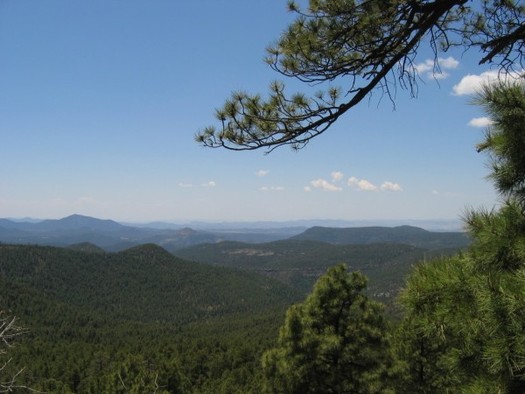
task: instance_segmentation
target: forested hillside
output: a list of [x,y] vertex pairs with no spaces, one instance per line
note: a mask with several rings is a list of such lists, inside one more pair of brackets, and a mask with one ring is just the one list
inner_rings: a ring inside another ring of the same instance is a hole
[[336,244],[363,244],[388,243],[405,244],[427,249],[454,249],[463,248],[470,244],[471,241],[467,233],[461,232],[432,232],[416,227],[407,225],[395,227],[377,227],[377,226],[353,228],[343,228],[313,227],[300,234],[296,235],[291,239],[304,240],[312,240]]
[[[204,146],[234,150],[276,149],[286,145],[298,150],[339,122],[349,111],[376,95],[395,104],[398,92],[405,89],[415,98],[428,70],[435,81],[446,77],[449,68],[459,68],[455,50],[477,49],[476,62],[489,68],[463,78],[453,89],[476,91],[473,102],[485,110],[487,117],[473,118],[469,124],[486,126],[485,135],[475,150],[489,154],[490,178],[499,196],[492,209],[476,208],[464,212],[465,233],[434,234],[414,227],[351,229],[313,228],[292,239],[258,244],[235,242],[223,235],[190,229],[164,230],[141,229],[78,215],[33,224],[0,219],[0,258],[0,393],[123,393],[420,394],[525,394],[525,5],[519,1],[415,0],[410,1],[344,0],[290,1],[287,6],[296,17],[267,50],[266,63],[283,77],[307,84],[305,93],[289,90],[282,81],[271,82],[267,95],[237,91],[215,112],[217,124],[199,130],[194,138]],[[194,13],[199,23],[183,17],[176,24],[168,7],[162,15],[133,7],[123,13],[141,16],[132,23],[104,24],[94,31],[91,19],[72,19],[71,10],[57,13],[77,28],[73,37],[57,23],[43,7],[35,17],[25,7],[18,15],[8,6],[5,21],[12,38],[3,53],[23,48],[26,62],[6,63],[9,106],[1,105],[6,122],[6,158],[9,193],[0,202],[12,211],[27,208],[51,211],[76,206],[129,209],[150,204],[162,210],[171,189],[155,189],[152,177],[163,178],[166,153],[180,135],[171,140],[163,132],[162,113],[150,109],[167,107],[155,83],[128,84],[151,73],[163,89],[170,85],[162,68],[193,82],[198,78],[169,65],[197,63],[177,61],[182,47],[164,45],[159,36],[132,37],[131,32],[155,30],[170,38],[173,26],[197,33],[213,31],[213,22],[226,25],[213,8]],[[311,203],[290,198],[281,206],[287,194],[261,200],[248,193],[230,194],[228,199],[184,182],[191,200],[173,200],[178,209],[204,214],[229,206],[220,214],[263,215],[279,205],[278,214],[297,214]],[[391,147],[405,145],[415,155],[390,174],[427,160],[417,130],[404,130],[411,115],[425,120],[442,118],[446,112],[429,100],[428,110],[437,111],[437,118],[418,108],[389,130],[394,138],[379,142],[373,128],[367,128],[374,151],[359,155],[376,167],[402,156]],[[380,185],[352,176],[345,182],[355,191],[386,193],[406,191],[410,196],[403,202],[416,216],[427,199],[411,207],[428,176],[422,167],[409,184],[386,181]],[[292,163],[299,172],[321,168],[349,157],[346,134],[337,140],[340,149],[323,150],[322,163]],[[333,171],[330,181],[320,177],[302,190],[343,191],[343,172]],[[437,158],[458,170],[458,164],[446,155],[462,142],[446,135],[427,146],[448,148]],[[99,47],[114,26],[134,45],[130,53],[121,40]],[[105,16],[90,7],[83,13],[113,22],[123,9],[108,7]],[[225,45],[245,56],[247,47],[218,37],[216,48],[224,55]],[[332,199],[309,200],[326,204],[338,215],[347,209]],[[214,170],[239,183],[241,173],[217,166]],[[198,88],[195,95],[184,95],[185,103],[207,104]],[[125,153],[116,156],[105,142],[114,139]],[[396,319],[387,313],[400,287]],[[151,62],[135,62],[139,73],[121,66],[131,65],[134,54]],[[114,48],[124,50],[125,58],[101,56]],[[113,89],[77,95],[84,88],[107,86]],[[95,186],[105,192],[88,197],[82,192]],[[134,187],[118,191],[112,188],[119,180]],[[201,174],[190,170],[185,176],[197,184]],[[60,91],[76,93],[71,107]],[[287,192],[293,183],[263,189]],[[90,54],[83,69],[75,53]],[[55,196],[53,188],[66,185],[73,189]],[[195,166],[200,171],[210,169],[206,159]],[[261,32],[248,26],[247,37],[253,38]],[[84,85],[68,86],[74,74]],[[253,15],[238,15],[237,21],[250,22]],[[277,162],[271,173],[284,169],[286,162]],[[135,203],[125,199],[140,188],[147,192],[134,194]],[[398,203],[376,212],[395,212]],[[56,59],[65,59],[69,67],[57,67]],[[70,129],[79,138],[63,140]],[[130,136],[138,145],[119,143]],[[134,109],[141,118],[125,119]],[[44,74],[52,76],[51,84],[42,83]],[[477,189],[466,187],[467,195],[479,194]],[[207,188],[221,184],[214,180],[202,185]],[[52,97],[51,107],[44,105],[43,97]],[[69,48],[59,56],[50,49]],[[426,184],[446,186],[437,178]],[[367,144],[354,140],[359,152]],[[196,113],[184,104],[183,110],[192,116]],[[164,160],[141,165],[156,156]],[[152,155],[142,148],[162,149]],[[174,57],[156,57],[172,50]],[[391,204],[395,198],[375,200]],[[69,164],[71,172],[58,171]],[[430,53],[433,60],[420,63]],[[178,92],[190,92],[186,84]],[[368,171],[378,177],[379,168]],[[104,140],[109,129],[115,134]],[[92,35],[99,41],[84,40]]]
[[232,242],[224,242],[213,244],[203,244],[175,251],[176,255],[183,258],[208,264],[238,268],[259,273],[276,279],[291,286],[305,295],[310,292],[315,281],[330,267],[344,262],[351,270],[361,272],[369,277],[369,293],[387,303],[391,304],[413,266],[432,257],[448,255],[457,252],[457,248],[451,247],[444,249],[425,249],[409,245],[389,243],[377,244],[370,243],[358,245],[354,244],[338,245],[316,241],[292,239],[261,244],[251,244]]
[[240,385],[252,386],[261,353],[274,339],[285,309],[300,298],[291,289],[271,279],[250,273],[192,263],[176,258],[156,245],[145,245],[119,253],[84,252],[52,247],[0,245],[0,303],[6,316],[17,316],[18,323],[29,331],[17,339],[17,345],[8,355],[13,358],[9,368],[24,367],[23,382],[33,388],[53,392],[118,392],[121,377],[128,373],[130,379],[147,381],[145,390],[157,379],[157,384],[168,391],[215,392],[212,387],[223,385],[226,393]]
[[121,252],[104,254],[79,252],[53,247],[21,246],[0,245],[1,272],[4,280],[28,286],[57,301],[128,320],[171,322],[181,324],[203,318],[262,309],[268,305],[288,304],[293,298],[292,292],[286,287],[267,278],[247,273],[192,263],[178,259],[156,245],[144,245]]

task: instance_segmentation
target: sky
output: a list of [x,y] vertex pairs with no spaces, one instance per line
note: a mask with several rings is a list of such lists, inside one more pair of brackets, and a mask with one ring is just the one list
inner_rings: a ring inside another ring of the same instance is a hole
[[264,151],[235,152],[201,147],[194,140],[194,134],[215,122],[214,113],[235,90],[264,94],[272,80],[283,80],[296,92],[304,87],[275,73],[264,62],[265,50],[295,17],[287,11],[286,1],[234,0],[155,1],[139,0],[0,0],[0,217],[54,219],[76,214],[129,222],[168,221],[281,221],[311,219],[363,220],[456,220],[470,208],[492,208],[499,199],[487,178],[487,157],[474,150],[488,124],[481,109],[471,104],[472,94],[482,81],[494,74],[489,68],[476,65],[479,55],[476,51],[440,54],[440,73],[433,72],[433,54],[422,49],[415,64],[420,76],[417,98],[398,88],[395,103],[377,94],[354,109],[298,153],[284,146],[266,155]]

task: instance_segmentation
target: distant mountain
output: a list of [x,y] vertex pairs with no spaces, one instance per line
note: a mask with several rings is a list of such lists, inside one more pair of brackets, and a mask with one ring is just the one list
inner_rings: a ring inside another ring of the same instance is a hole
[[464,233],[456,232],[432,232],[410,226],[388,227],[351,227],[347,228],[318,226],[307,229],[300,227],[269,228],[260,223],[258,228],[239,227],[232,228],[225,225],[216,229],[172,228],[160,228],[138,227],[118,223],[112,220],[105,220],[79,215],[72,215],[62,219],[24,222],[0,218],[0,242],[6,243],[47,245],[63,247],[87,242],[110,252],[116,252],[145,243],[153,243],[161,246],[171,252],[175,252],[180,249],[203,243],[218,243],[224,241],[234,241],[250,243],[266,243],[290,238],[300,240],[312,240],[337,244],[402,243],[428,249],[454,248],[463,247],[469,243],[468,237]]
[[308,240],[324,242],[335,244],[363,244],[388,243],[405,244],[427,249],[463,248],[470,244],[470,240],[467,234],[462,232],[432,232],[417,227],[404,225],[396,227],[375,227],[343,228],[313,227],[298,235],[291,238],[297,240]]
[[249,229],[214,231],[195,230],[188,227],[175,229],[138,227],[123,225],[111,220],[103,220],[80,215],[72,215],[65,218],[56,220],[45,220],[38,222],[23,222],[6,219],[0,219],[0,242],[8,243],[62,246],[89,242],[107,251],[115,252],[146,243],[155,243],[170,251],[201,243],[214,243],[229,240],[258,243],[287,238],[300,232],[305,229]]
[[126,230],[126,227],[112,220],[104,220],[86,216],[75,214],[64,218],[56,220],[45,220],[34,224],[33,228],[37,230],[45,232],[50,231],[65,231],[83,229],[98,232],[113,232]]
[[139,236],[138,232],[132,227],[124,226],[111,220],[103,220],[80,215],[72,215],[65,218],[56,220],[45,220],[38,222],[16,222],[6,219],[0,219],[0,242],[9,243],[36,244],[62,246],[86,242],[90,242],[100,247],[105,248]]
[[108,231],[120,231],[126,227],[112,220],[104,220],[76,214],[60,219],[51,219],[39,221],[15,221],[8,219],[0,219],[0,227],[8,229],[17,229],[32,232],[41,232],[64,231],[83,229],[86,230],[107,232]]
[[190,227],[197,230],[202,230],[216,232],[244,230],[248,229],[251,231],[267,230],[271,231],[278,230],[286,230],[297,234],[311,227],[321,226],[322,227],[336,227],[340,228],[355,227],[369,227],[373,226],[388,227],[392,227],[404,225],[409,225],[419,227],[431,231],[461,231],[463,224],[460,219],[453,219],[445,220],[441,219],[427,220],[413,220],[409,219],[385,220],[348,220],[311,219],[307,220],[271,221],[218,222],[207,222],[195,221],[182,223],[166,222],[153,222],[142,224],[127,224],[138,227],[145,227],[169,229],[179,229],[185,227]]

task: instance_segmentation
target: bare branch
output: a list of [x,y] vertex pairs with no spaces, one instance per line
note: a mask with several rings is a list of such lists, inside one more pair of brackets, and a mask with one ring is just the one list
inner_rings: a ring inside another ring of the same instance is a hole
[[[0,338],[0,355],[5,355],[8,349],[13,347],[13,340],[18,336],[26,332],[27,331],[17,326],[15,317],[8,317],[2,316],[2,312],[0,312]],[[0,393],[5,393],[12,392],[16,389],[24,389],[30,391],[35,391],[23,385],[17,384],[17,380],[24,370],[24,368],[19,369],[6,379],[4,376],[7,372],[7,367],[10,365],[12,358],[5,360],[0,367]]]

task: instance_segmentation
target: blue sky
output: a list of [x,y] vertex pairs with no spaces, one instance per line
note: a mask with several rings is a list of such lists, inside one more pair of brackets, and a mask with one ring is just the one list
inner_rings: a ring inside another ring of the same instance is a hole
[[[412,99],[406,91],[398,90],[395,109],[389,99],[374,95],[298,153],[283,147],[266,156],[263,151],[237,152],[203,148],[194,142],[194,133],[214,123],[214,109],[220,107],[233,90],[266,93],[269,82],[281,78],[262,62],[266,47],[274,41],[294,16],[286,11],[286,1],[233,0],[157,1],[117,0],[0,0],[0,217],[60,218],[75,213],[123,221],[231,221],[321,219],[367,220],[458,219],[468,207],[492,207],[498,199],[487,179],[486,157],[475,152],[474,146],[483,137],[483,112],[469,103],[472,91],[484,77],[490,76],[489,69],[477,66],[477,53],[447,53],[441,57],[441,75],[432,75],[431,53],[421,52],[417,62],[420,78],[418,98]],[[291,82],[291,88],[300,89],[300,85]]]

